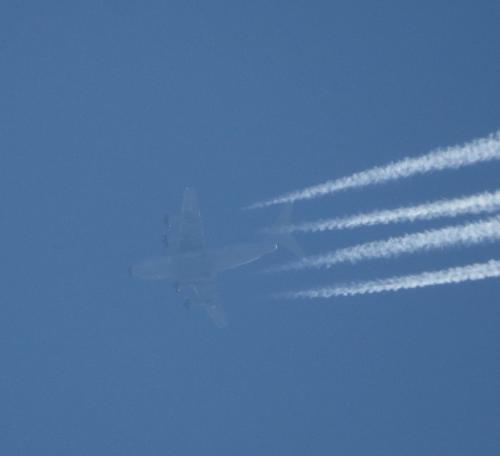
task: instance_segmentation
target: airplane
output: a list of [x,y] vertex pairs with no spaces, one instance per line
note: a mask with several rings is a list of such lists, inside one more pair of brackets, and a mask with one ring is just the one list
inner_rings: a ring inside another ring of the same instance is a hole
[[168,216],[164,219],[168,229],[168,234],[162,238],[167,250],[167,255],[145,260],[130,268],[131,275],[140,279],[161,280],[169,280],[173,282],[175,291],[179,293],[185,289],[190,290],[192,297],[185,300],[185,306],[189,307],[191,303],[199,305],[206,311],[214,324],[221,328],[227,325],[227,318],[223,308],[219,301],[215,282],[216,276],[220,273],[252,262],[276,250],[277,244],[271,241],[255,243],[238,244],[222,248],[207,248],[205,241],[202,220],[196,191],[189,186],[184,192],[180,215]]

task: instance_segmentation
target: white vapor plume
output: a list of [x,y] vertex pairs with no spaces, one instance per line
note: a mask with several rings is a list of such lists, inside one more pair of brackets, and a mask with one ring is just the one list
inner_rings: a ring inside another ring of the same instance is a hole
[[270,227],[263,231],[270,233],[288,233],[305,232],[309,233],[333,230],[350,229],[363,226],[371,226],[379,224],[385,224],[407,222],[413,222],[419,220],[429,220],[442,217],[455,217],[468,214],[492,213],[500,210],[500,190],[492,193],[486,192],[470,196],[427,203],[419,205],[388,210],[381,210],[344,217],[325,219],[310,222]]
[[496,132],[487,137],[474,140],[463,145],[434,150],[423,156],[412,158],[406,158],[400,161],[377,167],[348,176],[303,189],[247,206],[247,210],[266,207],[274,205],[310,199],[352,188],[357,188],[386,182],[421,174],[448,169],[456,169],[477,163],[500,159],[500,132]]
[[381,258],[391,258],[422,251],[427,251],[457,246],[467,246],[500,240],[500,215],[491,218],[470,223],[414,233],[379,241],[365,243],[341,249],[330,253],[314,256],[306,257],[295,262],[269,269],[268,272],[276,272],[309,268],[319,268],[324,267],[328,268],[340,263],[355,263],[360,261]]
[[485,263],[478,263],[461,267],[456,267],[444,270],[426,272],[413,275],[395,277],[351,284],[300,291],[276,294],[275,297],[294,299],[307,298],[328,298],[340,296],[349,296],[419,288],[438,285],[451,284],[455,284],[468,281],[473,281],[500,277],[500,261],[496,260],[491,260]]

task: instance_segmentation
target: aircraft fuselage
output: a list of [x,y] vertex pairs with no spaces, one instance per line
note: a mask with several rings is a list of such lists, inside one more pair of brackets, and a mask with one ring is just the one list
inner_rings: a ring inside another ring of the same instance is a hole
[[172,275],[179,283],[193,283],[214,278],[215,274],[213,273],[212,264],[208,255],[205,251],[197,251],[195,252],[190,252],[170,257],[172,271]]

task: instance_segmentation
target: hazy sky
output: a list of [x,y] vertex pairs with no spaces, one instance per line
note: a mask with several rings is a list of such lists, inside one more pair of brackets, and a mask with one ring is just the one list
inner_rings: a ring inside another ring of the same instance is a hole
[[[292,259],[285,251],[219,277],[218,287],[231,323],[224,331],[215,329],[202,311],[186,311],[170,284],[135,281],[127,275],[128,265],[162,251],[163,215],[178,210],[185,185],[198,188],[208,242],[215,246],[258,238],[257,230],[276,219],[279,208],[241,211],[248,204],[409,156],[482,137],[500,128],[500,2],[483,0],[408,2],[296,1],[2,2],[0,6],[0,228],[2,235],[0,306],[0,454],[10,455],[334,455],[497,455],[500,448],[500,301],[500,281],[494,280],[394,293],[321,300],[268,300],[269,293],[400,275],[500,259],[497,243],[314,270],[265,275],[256,272]],[[491,162],[297,203],[295,220],[304,221],[498,190],[500,163]],[[312,254],[449,224],[437,220],[298,236],[304,248]],[[476,220],[479,216],[465,216],[456,223]]]

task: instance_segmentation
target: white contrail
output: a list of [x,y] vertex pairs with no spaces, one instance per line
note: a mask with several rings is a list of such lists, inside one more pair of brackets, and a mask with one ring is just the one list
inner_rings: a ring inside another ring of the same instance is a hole
[[414,233],[379,241],[371,242],[340,249],[331,253],[307,257],[291,263],[269,269],[268,272],[276,272],[309,268],[319,268],[324,267],[328,268],[340,263],[355,263],[360,261],[381,258],[389,258],[421,251],[426,251],[456,246],[467,246],[500,240],[500,215],[481,221]]
[[291,292],[276,294],[275,297],[294,299],[305,298],[327,298],[339,296],[350,296],[364,294],[378,293],[388,291],[397,291],[407,289],[412,289],[445,284],[454,284],[469,281],[481,280],[489,278],[500,278],[500,261],[496,260],[491,260],[485,263],[480,263],[443,270],[426,272],[419,274],[395,277],[351,284],[300,291]]
[[463,145],[434,150],[427,154],[416,158],[406,158],[400,161],[391,163],[354,174],[350,176],[329,181],[322,184],[313,186],[250,205],[247,209],[261,208],[284,203],[315,198],[323,195],[332,194],[346,189],[367,186],[440,170],[459,168],[477,163],[500,159],[500,132],[496,132],[487,137],[474,140]]
[[385,224],[407,222],[413,222],[419,220],[429,220],[442,217],[456,217],[467,214],[493,213],[500,210],[500,190],[493,193],[488,192],[460,198],[436,201],[419,205],[388,210],[376,211],[338,218],[325,219],[309,222],[278,226],[273,226],[265,229],[265,233],[272,233],[289,234],[299,232],[319,232],[333,230],[349,229],[364,226],[371,226],[379,224]]

